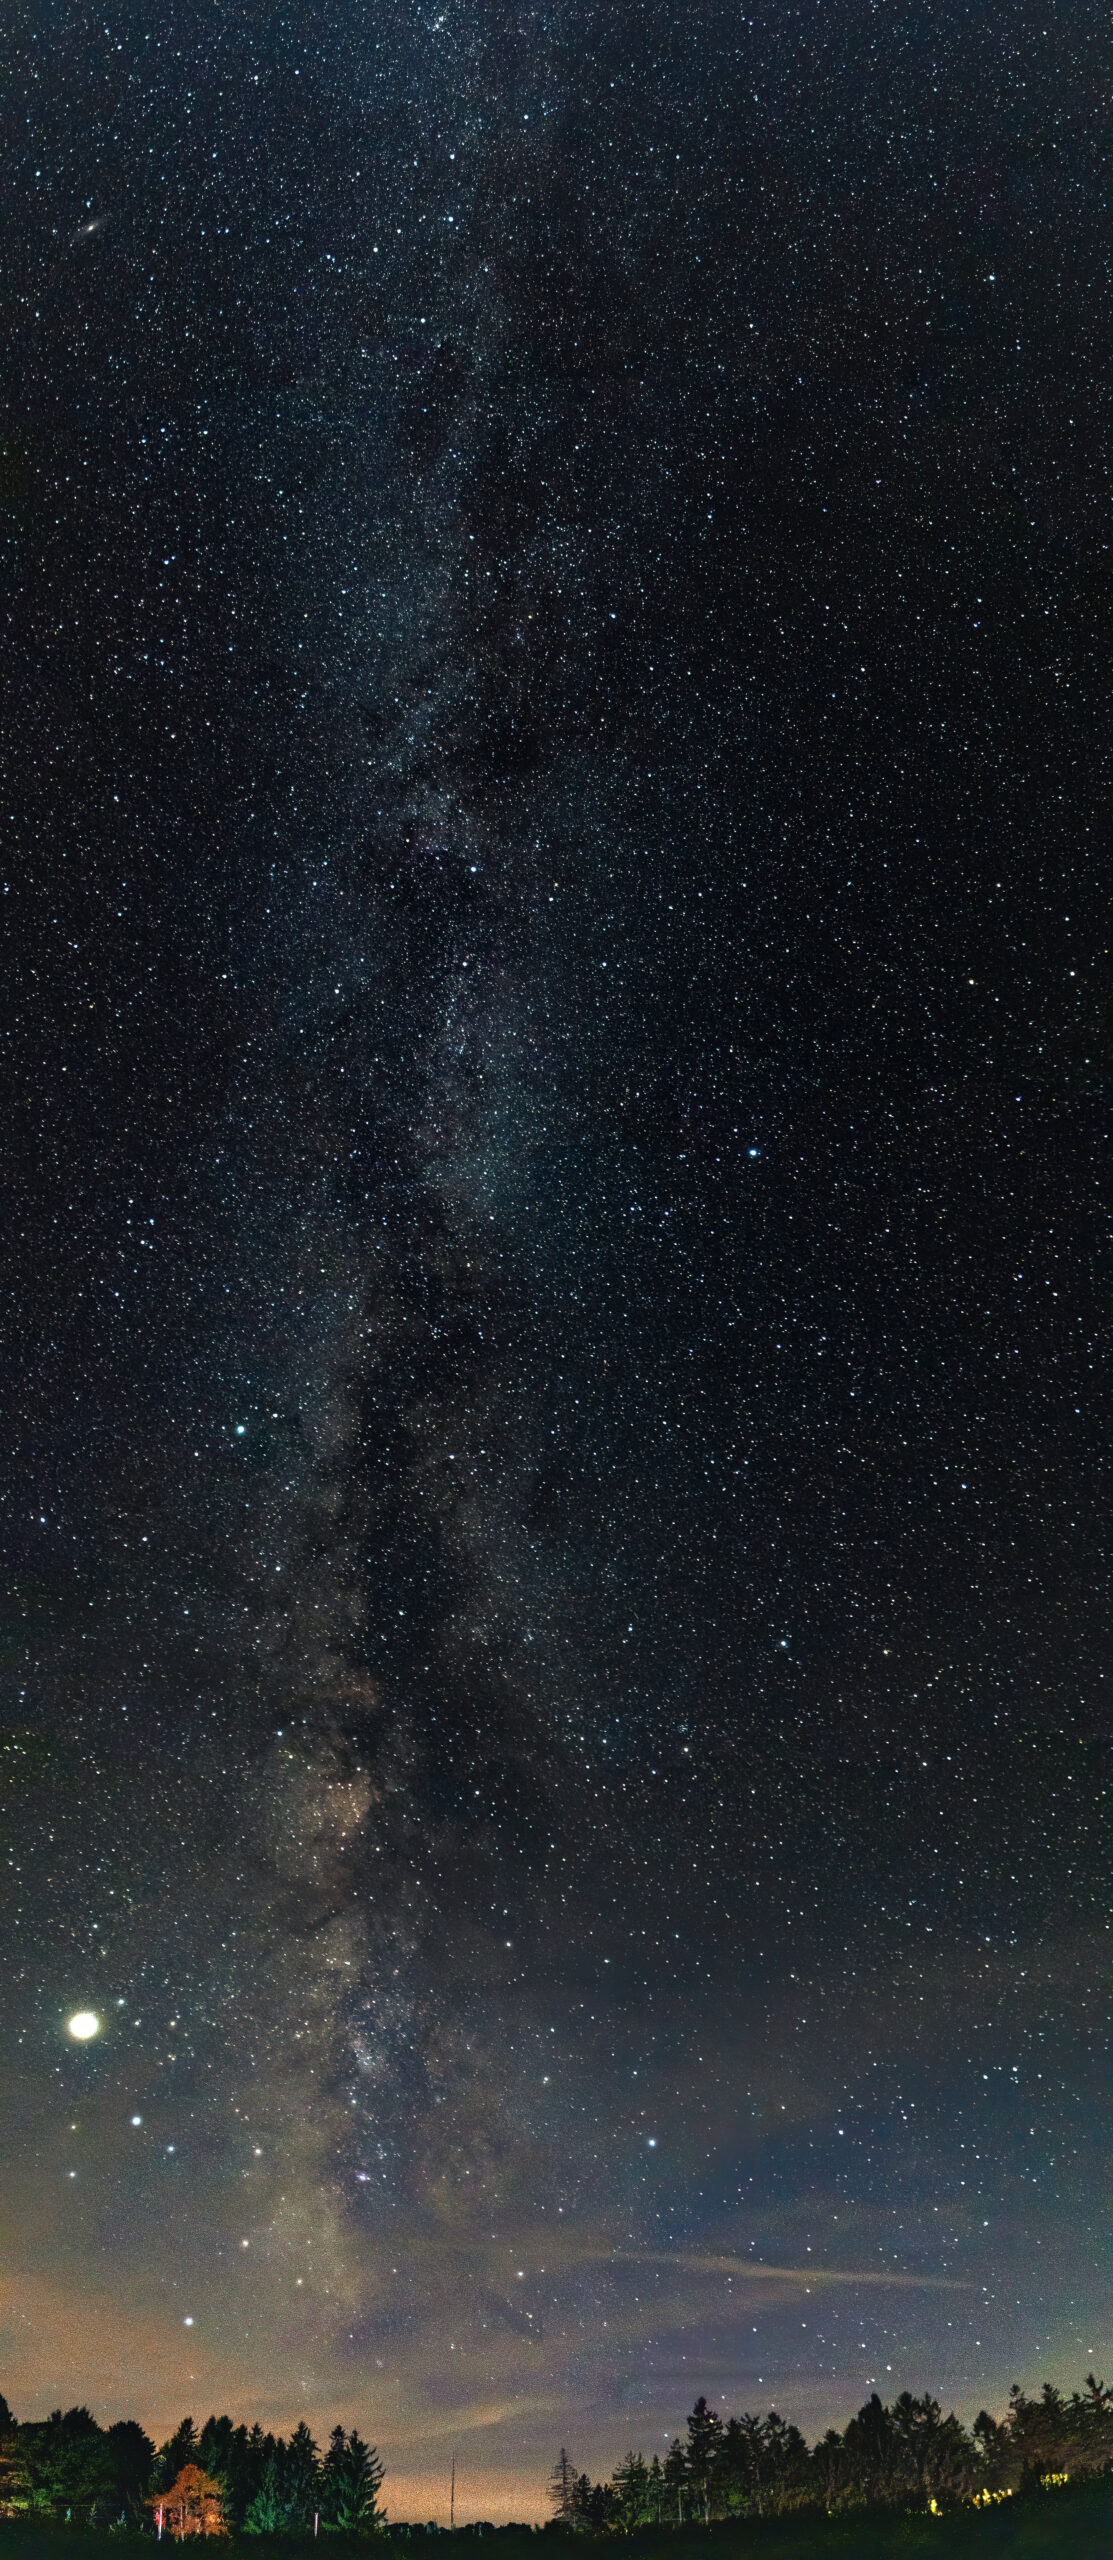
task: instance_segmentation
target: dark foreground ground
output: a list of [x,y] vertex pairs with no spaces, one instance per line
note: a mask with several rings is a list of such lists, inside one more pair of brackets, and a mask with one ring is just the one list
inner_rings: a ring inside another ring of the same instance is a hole
[[[746,2552],[761,2560],[1060,2560],[1113,2560],[1113,2479],[1017,2499],[987,2511],[963,2510],[939,2517],[875,2514],[823,2522],[806,2518],[663,2530],[647,2529],[621,2537],[544,2533],[544,2545],[553,2560],[574,2540],[576,2560],[620,2539],[624,2560],[731,2560]],[[108,2560],[105,2533],[19,2521],[0,2525],[0,2560]],[[489,2560],[493,2544],[502,2560],[537,2560],[538,2534],[529,2527],[460,2529],[452,2539],[460,2560]],[[226,2547],[229,2560],[324,2560],[322,2545],[290,2538],[249,2537]],[[382,2538],[399,2552],[427,2540],[427,2528],[395,2527]],[[115,2531],[109,2539],[119,2560],[150,2545],[151,2536]],[[355,2560],[367,2543],[330,2535],[327,2560]]]

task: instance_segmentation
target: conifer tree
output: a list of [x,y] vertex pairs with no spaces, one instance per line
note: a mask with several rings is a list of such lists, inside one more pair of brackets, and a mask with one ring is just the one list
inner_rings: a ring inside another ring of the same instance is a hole
[[125,2512],[141,2509],[152,2479],[156,2451],[151,2440],[134,2419],[116,2421],[107,2431],[107,2440],[111,2453],[115,2477],[115,2489]]
[[321,2473],[321,2514],[328,2523],[345,2531],[364,2532],[374,2529],[383,2522],[377,2498],[385,2474],[375,2448],[368,2445],[354,2429],[347,2437],[339,2424],[333,2431]]
[[626,2531],[652,2520],[648,2496],[649,2474],[642,2454],[630,2451],[613,2475],[613,2485],[617,2495],[618,2519]]
[[159,2449],[155,2459],[154,2483],[155,2489],[166,2489],[171,2485],[185,2465],[197,2463],[198,2457],[198,2439],[192,2416],[186,2416],[173,2434]]
[[666,2520],[682,2523],[685,2517],[685,2493],[687,2482],[687,2458],[685,2449],[679,2438],[674,2438],[663,2466],[663,2476],[667,2493]]
[[320,2497],[320,2469],[318,2449],[306,2422],[301,2420],[289,2441],[282,2466],[284,2500],[293,2527],[311,2530]]
[[712,2508],[712,2491],[724,2433],[723,2424],[717,2413],[711,2409],[704,2395],[699,2396],[688,2419],[687,2475],[692,2498],[706,2522],[710,2520]]
[[266,2458],[259,2487],[247,2509],[244,2520],[244,2531],[251,2534],[269,2535],[282,2532],[286,2527],[287,2515],[275,2445]]
[[562,2447],[550,2476],[548,2495],[556,2520],[571,2529],[576,2524],[575,2490],[576,2478],[566,2449]]

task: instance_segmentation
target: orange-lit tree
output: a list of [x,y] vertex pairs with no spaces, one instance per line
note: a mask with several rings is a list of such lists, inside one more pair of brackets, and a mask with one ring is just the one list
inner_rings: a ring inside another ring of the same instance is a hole
[[185,2538],[192,2535],[224,2535],[228,2530],[224,2516],[221,2486],[196,2464],[188,2463],[181,2468],[171,2488],[148,2501],[156,2517],[174,2538]]

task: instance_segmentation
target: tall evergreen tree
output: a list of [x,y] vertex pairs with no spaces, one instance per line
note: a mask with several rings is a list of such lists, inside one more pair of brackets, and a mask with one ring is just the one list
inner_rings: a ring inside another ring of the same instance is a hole
[[576,2505],[575,2501],[576,2477],[566,2449],[562,2447],[550,2475],[548,2497],[556,2520],[569,2528],[575,2527],[576,2519]]
[[574,2476],[572,2487],[572,2519],[574,2527],[581,2530],[590,2530],[592,2525],[591,2510],[593,2487],[587,2472]]
[[155,2459],[153,2485],[155,2489],[166,2489],[171,2485],[185,2465],[198,2463],[198,2439],[192,2416],[187,2416],[159,2449]]
[[347,2437],[339,2424],[333,2432],[321,2474],[321,2512],[325,2522],[350,2532],[370,2532],[383,2522],[377,2499],[385,2474],[374,2447],[369,2446],[354,2429]]
[[670,2447],[663,2466],[663,2476],[666,2488],[666,2517],[669,2522],[683,2523],[686,2511],[687,2469],[687,2453],[678,2436]]
[[320,2467],[317,2446],[305,2420],[299,2422],[289,2441],[282,2466],[282,2485],[287,2508],[294,2527],[311,2530],[320,2501]]
[[331,2526],[339,2525],[343,2482],[346,2459],[347,2441],[343,2426],[338,2423],[332,2432],[321,2470],[321,2515],[324,2522]]
[[115,2422],[106,2432],[113,2463],[116,2493],[125,2512],[138,2514],[151,2484],[155,2458],[155,2446],[137,2422],[129,2419]]
[[643,2455],[630,2451],[613,2475],[613,2485],[617,2494],[618,2519],[624,2529],[629,2531],[652,2520],[649,2499],[649,2475]]
[[[231,2531],[241,2530],[246,2509],[260,2482],[263,2461],[252,2462],[249,2451],[250,2440],[245,2424],[237,2425],[227,2415],[209,2417],[200,2431],[198,2460],[204,2469],[219,2483],[225,2517]],[[252,2430],[262,2447],[261,2429]]]
[[259,2487],[249,2504],[244,2519],[244,2532],[254,2535],[268,2535],[280,2533],[287,2529],[287,2511],[279,2469],[277,2446],[273,2444],[264,2464]]
[[710,2407],[704,2395],[699,2396],[688,2419],[687,2476],[692,2504],[701,2513],[705,2522],[710,2521],[712,2510],[712,2497],[724,2434],[723,2424],[717,2413]]
[[247,2435],[243,2456],[243,2473],[240,2488],[241,2511],[239,2520],[241,2524],[249,2507],[261,2488],[266,2464],[275,2449],[275,2439],[265,2434],[257,2420]]

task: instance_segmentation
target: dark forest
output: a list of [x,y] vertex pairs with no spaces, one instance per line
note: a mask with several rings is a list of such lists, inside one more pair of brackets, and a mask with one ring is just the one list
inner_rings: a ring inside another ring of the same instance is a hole
[[[842,2431],[832,2428],[813,2446],[775,2411],[722,2418],[701,2394],[664,2459],[630,2450],[605,2482],[591,2482],[562,2448],[550,2478],[551,2530],[625,2535],[644,2527],[676,2527],[807,2514],[835,2516],[869,2509],[934,2514],[1066,2486],[1113,2471],[1113,2393],[1091,2373],[1068,2397],[1049,2382],[1036,2397],[1014,2386],[1003,2421],[982,2410],[969,2430],[931,2395],[904,2392],[887,2405],[874,2393]],[[198,2429],[189,2415],[160,2447],[130,2418],[102,2428],[84,2406],[19,2423],[0,2394],[0,2517],[172,2532],[297,2536],[327,2531],[364,2535],[388,2528],[380,2495],[385,2475],[374,2446],[337,2424],[323,2454],[304,2420],[287,2439],[214,2414]]]

